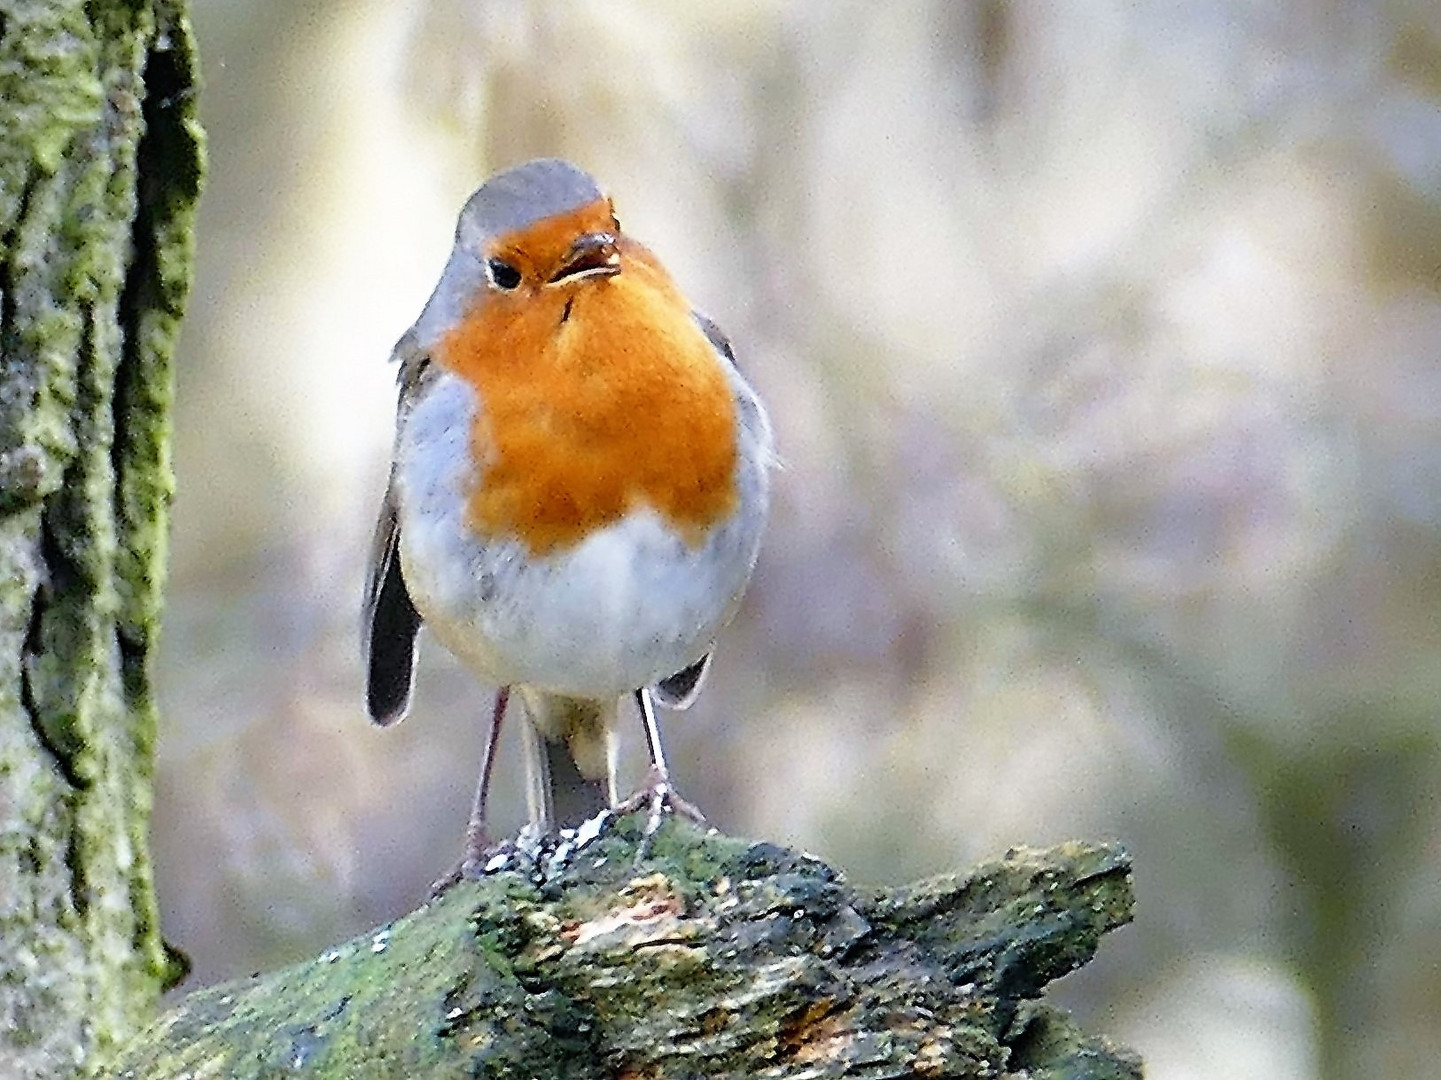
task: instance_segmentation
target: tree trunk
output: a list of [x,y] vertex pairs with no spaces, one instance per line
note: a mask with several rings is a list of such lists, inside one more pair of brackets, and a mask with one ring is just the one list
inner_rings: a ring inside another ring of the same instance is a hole
[[313,1080],[601,1078],[965,1078],[1053,1080],[1139,1080],[1140,1064],[1126,1052],[1079,1031],[1063,1012],[1038,1000],[1045,985],[1091,959],[1102,934],[1130,920],[1132,901],[1129,859],[1119,849],[1070,843],[1045,852],[1015,851],[964,876],[944,877],[880,894],[863,894],[818,860],[768,844],[751,844],[670,822],[647,844],[633,814],[596,839],[517,851],[481,881],[461,883],[414,914],[293,968],[193,994],[125,1050],[108,1074],[119,1080],[167,1080],[210,1075],[235,1080],[285,1075]]
[[192,272],[191,223],[202,174],[201,137],[194,118],[194,54],[184,0],[0,0],[0,1077],[21,1079],[75,1076],[145,1021],[175,965],[159,935],[147,841],[155,716],[151,683],[171,486],[169,438],[172,351]]

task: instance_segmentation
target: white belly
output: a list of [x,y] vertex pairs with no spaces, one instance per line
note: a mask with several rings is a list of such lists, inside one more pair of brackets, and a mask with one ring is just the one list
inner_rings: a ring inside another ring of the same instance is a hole
[[475,477],[467,447],[475,411],[474,393],[460,380],[442,373],[412,409],[401,432],[397,478],[400,510],[402,569],[414,604],[438,639],[481,677],[497,684],[521,684],[559,693],[598,698],[617,696],[680,670],[700,657],[733,613],[751,573],[765,517],[767,444],[763,417],[755,438],[742,438],[739,510],[697,547],[688,547],[652,510],[641,508],[564,552],[537,559],[511,539],[483,540],[470,529],[465,510]]

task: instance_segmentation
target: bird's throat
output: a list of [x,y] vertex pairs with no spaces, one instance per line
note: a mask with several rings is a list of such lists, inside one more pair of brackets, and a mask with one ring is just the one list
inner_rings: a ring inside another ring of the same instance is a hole
[[611,277],[577,281],[564,288],[540,289],[492,299],[478,306],[438,345],[437,359],[476,388],[480,404],[471,443],[479,469],[469,508],[473,524],[488,536],[515,538],[539,556],[562,551],[638,509],[650,507],[688,544],[697,545],[736,508],[736,409],[722,359],[697,325],[687,301],[648,251],[631,241],[622,241],[622,272]]

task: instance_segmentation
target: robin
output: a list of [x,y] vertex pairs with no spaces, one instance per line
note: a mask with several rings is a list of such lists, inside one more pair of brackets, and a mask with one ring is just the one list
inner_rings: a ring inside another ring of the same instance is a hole
[[418,632],[422,624],[480,679],[497,686],[461,868],[473,871],[490,848],[485,809],[498,737],[512,693],[523,703],[529,820],[542,833],[617,805],[615,733],[620,702],[629,696],[642,719],[652,767],[641,797],[660,809],[677,809],[652,704],[685,709],[702,687],[716,636],[733,615],[752,573],[768,508],[772,434],[764,411],[719,327],[694,309],[652,252],[622,232],[611,201],[588,174],[561,159],[532,161],[486,180],[461,210],[451,255],[426,306],[395,347],[400,387],[393,463],[376,533],[362,611],[369,716],[381,726],[402,720],[411,698]]

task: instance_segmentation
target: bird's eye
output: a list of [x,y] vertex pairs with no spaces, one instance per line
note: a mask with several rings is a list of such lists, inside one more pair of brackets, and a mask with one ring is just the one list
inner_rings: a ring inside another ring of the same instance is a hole
[[516,268],[503,260],[493,258],[488,260],[487,267],[490,278],[495,285],[504,290],[513,290],[520,284],[521,274]]

